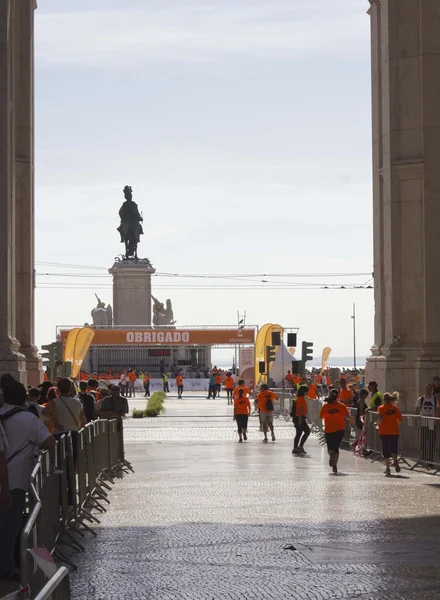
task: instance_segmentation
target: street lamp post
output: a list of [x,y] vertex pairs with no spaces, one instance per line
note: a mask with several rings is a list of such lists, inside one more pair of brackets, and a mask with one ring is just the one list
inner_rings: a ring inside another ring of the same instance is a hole
[[353,323],[353,351],[354,371],[356,371],[356,320],[356,306],[354,302],[353,305],[353,313],[351,319],[352,317]]

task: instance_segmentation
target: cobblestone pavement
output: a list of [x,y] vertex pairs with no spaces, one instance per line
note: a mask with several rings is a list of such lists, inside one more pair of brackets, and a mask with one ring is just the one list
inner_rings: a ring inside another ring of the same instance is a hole
[[[216,419],[160,419],[143,421],[142,427],[132,419],[126,423],[126,454],[137,472],[116,483],[110,495],[111,504],[98,529],[98,537],[87,541],[87,552],[78,557],[79,571],[72,576],[73,599],[80,600],[152,599],[157,600],[277,599],[326,600],[332,599],[405,600],[440,599],[440,520],[438,509],[440,486],[433,476],[403,471],[400,477],[384,478],[383,467],[342,452],[340,475],[330,475],[325,450],[311,437],[306,458],[291,456],[291,427],[280,427],[277,442],[263,445],[256,427],[248,443],[238,444],[231,434],[231,423]],[[188,439],[188,432],[193,433],[192,444]]]

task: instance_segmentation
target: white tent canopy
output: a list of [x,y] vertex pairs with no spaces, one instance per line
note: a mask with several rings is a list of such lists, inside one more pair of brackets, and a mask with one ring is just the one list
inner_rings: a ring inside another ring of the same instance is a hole
[[277,349],[275,360],[271,365],[270,373],[270,377],[276,382],[277,387],[281,387],[283,379],[289,369],[291,371],[292,361],[298,361],[289,351],[284,341]]

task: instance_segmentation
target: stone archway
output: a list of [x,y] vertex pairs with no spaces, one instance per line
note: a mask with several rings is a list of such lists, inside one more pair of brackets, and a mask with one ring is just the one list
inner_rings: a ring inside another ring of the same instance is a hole
[[382,391],[400,390],[403,408],[412,409],[425,384],[436,374],[440,374],[440,270],[439,247],[440,207],[440,0],[370,0],[372,55],[373,168],[375,319],[375,341],[367,367],[368,377],[377,381]]
[[34,54],[34,18],[35,0],[0,0],[0,373],[9,372],[23,382],[35,385],[41,382],[41,364],[34,343]]

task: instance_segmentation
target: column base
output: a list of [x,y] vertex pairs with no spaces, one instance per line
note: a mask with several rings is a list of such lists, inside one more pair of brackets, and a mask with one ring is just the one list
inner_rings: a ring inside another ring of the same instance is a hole
[[381,392],[391,392],[398,391],[400,395],[399,406],[403,412],[413,412],[417,398],[424,393],[424,387],[426,383],[431,383],[434,376],[440,375],[440,346],[411,347],[391,346],[386,348],[381,348],[381,354],[377,354],[377,349],[372,349],[373,355],[367,359],[365,376],[367,382],[373,380],[377,382]]
[[0,374],[9,373],[17,380],[27,386],[27,376],[25,356],[18,351],[19,345],[17,340],[10,338],[0,339]]
[[27,374],[27,383],[32,387],[36,387],[42,383],[44,379],[44,370],[43,370],[41,358],[39,357],[38,350],[34,345],[29,347],[21,347],[20,351],[24,354],[25,358]]

